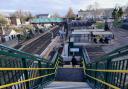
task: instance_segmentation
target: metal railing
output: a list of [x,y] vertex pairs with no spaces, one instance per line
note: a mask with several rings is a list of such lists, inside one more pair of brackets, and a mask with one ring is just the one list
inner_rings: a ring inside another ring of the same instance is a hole
[[57,51],[56,53],[55,61],[52,63],[45,59],[43,59],[39,57],[34,56],[30,54],[20,51],[0,45],[0,89],[38,89],[39,87],[43,87],[48,83],[51,81],[53,81],[55,77],[58,66],[60,62],[60,58]]
[[[89,58],[85,56],[83,56],[84,61],[83,62],[84,68],[84,72],[86,76],[86,78],[88,82],[91,86],[95,87],[95,89],[128,89],[128,46],[127,46],[120,48],[100,58],[98,59],[100,60],[91,63],[87,63],[86,60]],[[84,52],[83,54],[85,54]]]

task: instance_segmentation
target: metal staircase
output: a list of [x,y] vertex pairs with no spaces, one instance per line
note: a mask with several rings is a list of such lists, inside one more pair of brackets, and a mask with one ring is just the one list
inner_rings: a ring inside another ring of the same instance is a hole
[[77,82],[83,82],[84,81],[84,77],[83,68],[59,68],[57,74],[56,75],[56,79],[54,80],[59,81],[64,81]]
[[10,48],[6,47],[2,45],[0,45],[0,89],[37,89],[46,85],[50,82],[54,80],[58,66],[60,62],[60,59],[58,53],[57,51],[54,58],[55,59],[52,63],[45,59],[38,57],[35,56],[27,53]]
[[[60,68],[62,62],[61,58],[62,59],[59,55],[58,50],[53,57],[52,61],[47,61],[49,60],[45,59],[20,51],[0,45],[0,89],[128,89],[128,46],[123,47],[116,50],[100,58],[99,59],[99,60],[94,62],[90,62],[90,60],[86,51],[87,50],[83,50],[80,56],[81,56],[83,65],[82,68]],[[52,82],[56,80],[60,80],[55,82]]]

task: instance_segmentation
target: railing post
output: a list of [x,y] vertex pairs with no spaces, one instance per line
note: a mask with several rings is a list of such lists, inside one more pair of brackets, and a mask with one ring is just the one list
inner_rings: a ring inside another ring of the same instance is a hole
[[[39,68],[43,67],[41,65],[41,61],[38,61],[38,68]],[[42,76],[43,72],[42,74],[42,70],[39,70],[39,76]],[[39,82],[43,79],[42,78],[38,80],[40,81]]]
[[[26,59],[24,58],[22,58],[22,62],[23,68],[27,68],[27,66]],[[29,71],[25,70],[24,71],[25,80],[29,78],[28,76],[28,72]],[[26,82],[26,89],[29,89],[29,82]]]
[[[106,59],[107,61],[106,65],[105,70],[108,70],[110,67],[109,68],[111,61],[110,59]],[[109,83],[108,82],[108,79],[110,78],[106,77],[110,74],[107,72],[106,71],[104,78],[105,78],[105,82]],[[108,89],[108,86],[105,85],[105,89]]]
[[[97,69],[97,65],[98,63],[96,61],[95,65],[95,69]],[[95,76],[93,77],[97,78],[97,71],[95,71]],[[96,82],[95,80],[94,86],[96,86]]]
[[[41,61],[38,61],[38,68],[39,68],[43,67],[41,65]],[[42,71],[40,69],[39,71],[39,75],[41,76],[42,75]]]

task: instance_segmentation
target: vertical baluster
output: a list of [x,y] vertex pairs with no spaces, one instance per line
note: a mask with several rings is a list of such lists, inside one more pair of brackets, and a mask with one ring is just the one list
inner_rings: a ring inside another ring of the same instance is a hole
[[[116,86],[119,86],[119,81],[120,75],[119,77],[120,73],[117,73],[117,74],[116,78],[117,76],[116,82]],[[122,69],[121,68],[121,59],[118,63],[117,71],[118,70]]]
[[[122,84],[123,84],[122,89],[126,89],[128,88],[128,87],[126,88],[125,83],[126,85],[126,80],[128,76],[127,72],[126,74],[125,72],[124,76]],[[124,67],[126,67],[123,69],[128,70],[128,59],[126,59],[125,62],[126,63]]]
[[[115,80],[116,76],[116,72],[115,74],[114,72],[112,81],[113,85],[116,85],[115,81],[117,80]],[[116,61],[115,64],[114,70],[116,70],[118,65],[118,61]]]
[[[97,63],[98,65],[97,61],[95,64],[95,68],[93,69],[97,69]],[[94,72],[95,75],[95,78],[97,77],[97,72],[95,70],[95,74]],[[95,80],[94,85],[95,87],[97,83],[97,81]]]
[[[110,59],[105,59],[107,60],[105,68],[105,70],[111,69],[111,59],[109,58]],[[109,73],[107,71],[105,74],[105,82],[109,83],[107,82],[109,82],[109,77],[108,79]],[[108,86],[105,85],[105,89],[108,89]]]
[[[120,87],[122,87],[122,79],[123,73],[120,73],[119,86]],[[121,63],[121,68],[119,69],[123,70],[124,69],[124,65],[125,61],[124,59]]]
[[[27,63],[25,58],[22,58],[22,60],[23,68],[27,68]],[[24,70],[25,80],[29,78],[28,75],[28,71],[26,70]],[[29,86],[29,82],[26,82],[26,88],[29,89],[30,87]]]

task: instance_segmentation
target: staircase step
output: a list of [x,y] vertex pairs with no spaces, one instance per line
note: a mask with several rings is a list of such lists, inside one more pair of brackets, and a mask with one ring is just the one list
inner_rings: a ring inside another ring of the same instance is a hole
[[74,82],[72,81],[76,82],[80,82],[84,81],[83,77],[84,79],[83,68],[59,68],[57,73],[56,78],[55,80],[58,81],[70,81]]
[[93,89],[91,88],[90,88],[88,84],[84,82],[54,82],[52,83],[45,88],[42,89]]

